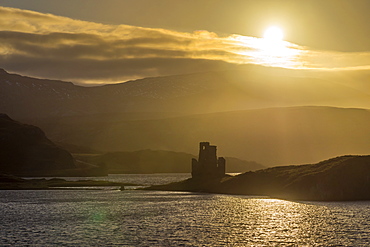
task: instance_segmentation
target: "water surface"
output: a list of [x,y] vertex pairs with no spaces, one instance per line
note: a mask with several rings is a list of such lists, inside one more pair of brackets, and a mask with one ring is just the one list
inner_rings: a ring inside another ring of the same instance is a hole
[[169,246],[293,246],[297,245],[316,246],[340,245],[345,246],[370,246],[370,202],[294,202],[263,197],[238,196],[181,192],[98,190],[41,190],[13,191],[0,191],[0,220],[1,224],[0,239],[0,246]]

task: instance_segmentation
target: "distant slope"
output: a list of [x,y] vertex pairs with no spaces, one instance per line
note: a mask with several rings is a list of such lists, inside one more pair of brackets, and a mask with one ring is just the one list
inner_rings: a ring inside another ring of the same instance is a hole
[[[363,86],[359,87],[359,82],[341,79],[334,76],[330,77],[305,71],[297,71],[263,67],[259,66],[248,66],[243,70],[223,71],[171,76],[142,79],[114,85],[88,87],[76,86],[71,83],[52,80],[37,79],[8,73],[0,69],[0,111],[18,119],[29,119],[50,117],[73,116],[100,115],[104,116],[108,119],[112,119],[112,115],[122,119],[121,114],[145,112],[153,117],[152,113],[164,113],[182,115],[272,107],[283,107],[308,105],[346,107],[370,108],[370,89]],[[370,83],[369,79],[360,78],[361,84]],[[134,115],[125,115],[129,117]]]
[[102,152],[92,149],[88,147],[86,147],[70,144],[64,143],[60,143],[56,142],[56,144],[69,152],[73,154],[77,153],[80,154],[101,154]]
[[267,196],[291,200],[318,201],[334,201],[357,200],[370,200],[370,155],[366,156],[344,156],[331,159],[314,164],[304,165],[275,167],[246,173],[233,177],[225,177],[219,181],[215,180],[199,179],[201,180],[191,179],[166,185],[153,186],[147,189],[159,190],[194,191],[233,194]]
[[[136,174],[145,173],[191,173],[191,160],[196,157],[187,153],[158,150],[139,150],[141,151],[127,152],[119,152],[96,155],[86,154],[75,154],[74,157],[79,160],[98,165],[103,164],[107,167],[109,173],[138,173]],[[264,168],[264,166],[255,162],[252,162],[230,157],[226,157],[226,172],[242,172],[255,170]]]
[[220,191],[226,193],[256,195],[264,195],[275,196],[287,199],[302,200],[370,200],[370,156],[343,156],[310,165],[276,167],[258,171],[245,173],[230,179],[222,183]]
[[49,123],[45,122],[39,124],[52,140],[84,146],[103,151],[132,151],[145,149],[166,150],[196,154],[198,152],[196,143],[207,140],[218,145],[219,156],[236,157],[246,160],[253,160],[259,163],[270,166],[288,164],[312,163],[335,156],[350,154],[368,154],[370,147],[370,111],[362,109],[319,107],[295,107],[262,109],[195,115],[172,118],[113,122],[95,121],[78,121],[74,122],[61,120]]

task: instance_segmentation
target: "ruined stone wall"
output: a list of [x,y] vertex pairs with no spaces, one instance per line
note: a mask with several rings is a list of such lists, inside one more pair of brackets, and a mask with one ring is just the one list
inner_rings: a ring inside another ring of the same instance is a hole
[[225,159],[221,157],[217,159],[217,147],[212,145],[208,142],[200,142],[199,149],[199,156],[198,160],[192,158],[192,178],[212,178],[221,177],[225,175]]

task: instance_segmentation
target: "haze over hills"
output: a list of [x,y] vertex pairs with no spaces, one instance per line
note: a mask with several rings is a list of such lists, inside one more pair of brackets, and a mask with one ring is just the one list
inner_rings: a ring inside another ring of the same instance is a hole
[[119,84],[90,87],[77,86],[67,82],[31,78],[7,73],[4,70],[0,71],[0,112],[4,112],[15,118],[26,119],[103,114],[112,116],[112,114],[119,115],[123,113],[167,113],[167,116],[241,110],[271,107],[278,107],[310,105],[344,107],[370,108],[370,89],[364,89],[366,81],[364,76],[350,84],[346,81],[328,80],[330,73],[319,77],[312,73],[305,71],[295,71],[280,69],[251,66],[244,70],[222,71],[172,76],[142,79]]
[[[21,123],[13,120],[4,114],[0,114],[0,176],[2,173],[23,176],[101,176],[110,173],[191,173],[190,162],[194,156],[190,154],[177,152],[163,151],[144,150],[133,152],[124,152],[100,154],[93,150],[71,145],[68,147],[74,151],[88,151],[88,154],[71,155],[68,151],[55,144],[47,138],[42,130],[34,126]],[[264,168],[265,167],[255,162],[250,162],[234,158],[227,157],[228,172],[242,172]]]
[[[116,152],[101,154],[75,154],[74,157],[79,160],[82,161],[97,165],[104,164],[110,174],[116,173],[120,174],[125,173],[134,173],[138,174],[145,173],[191,173],[191,160],[196,157],[191,154],[180,152],[157,150],[139,150],[141,151],[125,152]],[[255,162],[247,161],[231,157],[225,157],[227,165],[226,172],[231,173],[235,173],[263,169],[265,167]]]
[[169,150],[197,154],[198,142],[206,140],[217,144],[220,156],[238,157],[245,160],[254,161],[269,166],[285,164],[294,164],[318,162],[323,159],[347,154],[367,154],[370,149],[370,111],[363,109],[323,107],[297,107],[260,109],[218,113],[202,114],[171,118],[140,120],[131,120],[115,122],[104,122],[100,119],[96,121],[62,122],[39,123],[39,127],[43,128],[51,139],[83,146],[89,146],[95,149],[106,151],[131,151],[147,149]]
[[370,95],[369,78],[365,72],[319,72],[271,68],[256,66],[248,66],[245,70],[221,71],[142,79],[119,84],[90,87],[79,86],[66,82],[38,79],[9,74],[3,69],[0,74],[0,112],[5,112],[15,119],[40,126],[53,141],[83,146],[108,152],[119,151],[133,151],[146,149],[175,151],[196,154],[199,141],[210,141],[219,147],[220,156],[236,157],[270,166],[285,164],[311,163],[339,155],[352,154],[368,154],[370,147]]

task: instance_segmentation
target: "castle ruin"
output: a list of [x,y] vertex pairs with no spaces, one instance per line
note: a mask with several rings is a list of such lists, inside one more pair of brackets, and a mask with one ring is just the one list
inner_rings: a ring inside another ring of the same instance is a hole
[[217,158],[216,152],[218,147],[212,145],[208,142],[200,142],[199,157],[197,161],[194,157],[192,160],[192,178],[200,178],[204,179],[211,178],[222,178],[225,174],[225,159],[222,157]]

